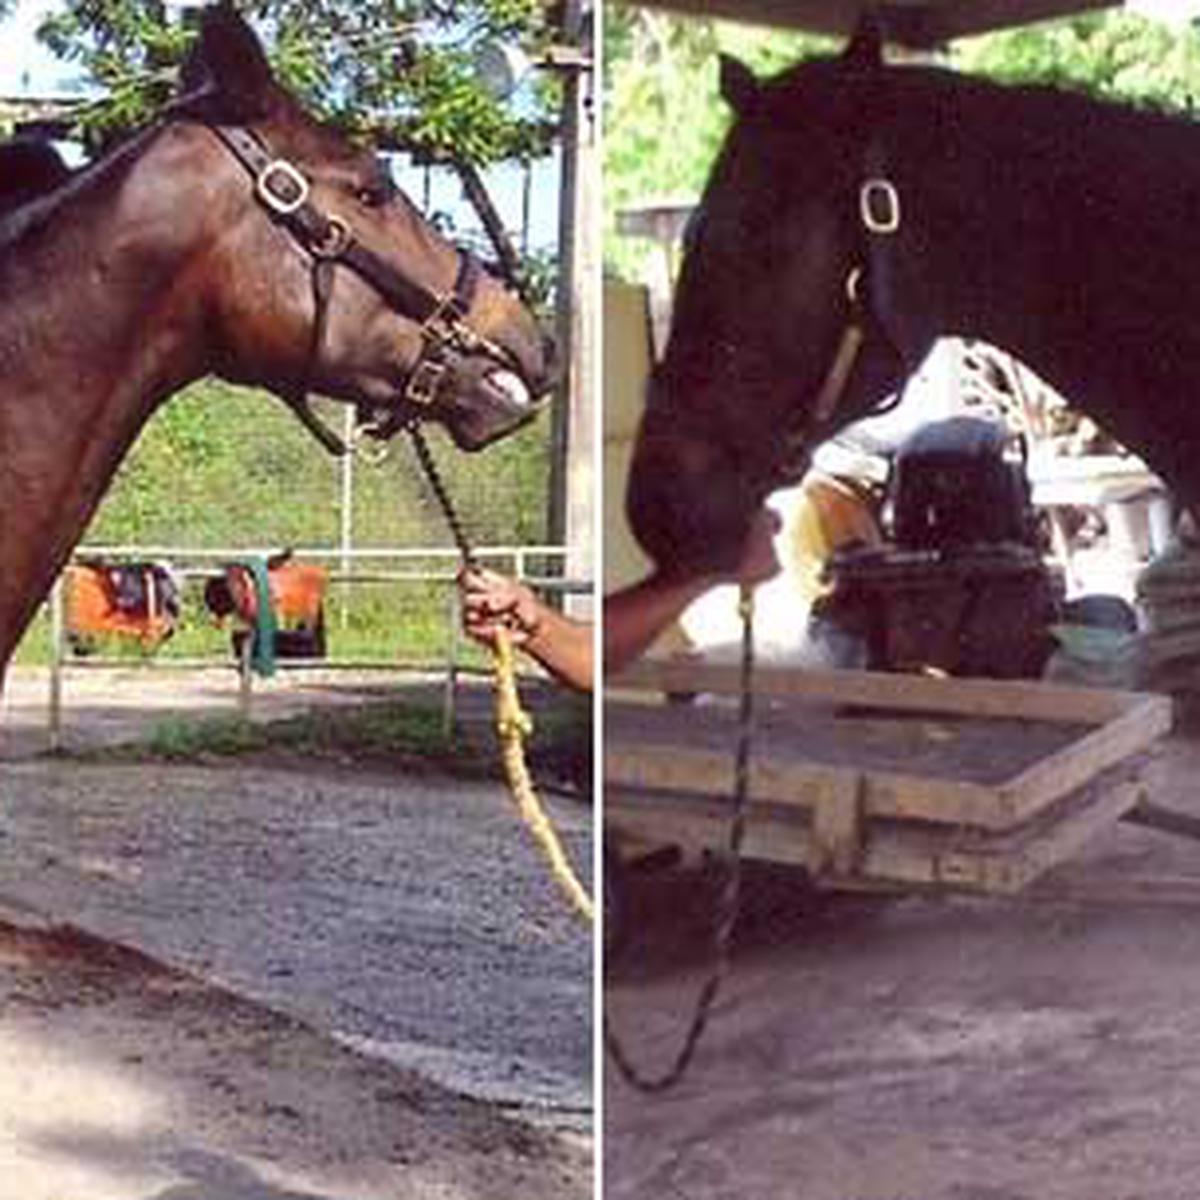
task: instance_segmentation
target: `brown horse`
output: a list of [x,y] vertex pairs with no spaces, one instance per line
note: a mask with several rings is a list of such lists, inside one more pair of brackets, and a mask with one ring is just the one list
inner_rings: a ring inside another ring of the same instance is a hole
[[1200,130],[1194,121],[1110,104],[1051,88],[1001,86],[932,68],[883,65],[877,32],[867,24],[842,56],[798,65],[770,80],[759,80],[731,59],[722,63],[722,90],[735,118],[690,232],[667,352],[651,388],[631,477],[628,511],[634,532],[660,564],[681,570],[730,564],[756,507],[772,487],[802,472],[809,449],[894,396],[940,335],[977,337],[1010,350],[1152,466],[1200,516],[1200,407],[1194,397],[1200,362],[1200,226],[1194,217],[1200,192]]
[[393,428],[409,417],[435,418],[467,451],[480,448],[529,420],[548,385],[545,344],[532,318],[506,290],[435,233],[389,179],[377,160],[312,118],[275,81],[256,37],[228,7],[208,9],[197,49],[184,75],[185,93],[156,123],[52,191],[0,217],[0,670],[94,511],[123,455],[158,404],[206,373],[269,389],[303,410],[309,389],[386,415]]

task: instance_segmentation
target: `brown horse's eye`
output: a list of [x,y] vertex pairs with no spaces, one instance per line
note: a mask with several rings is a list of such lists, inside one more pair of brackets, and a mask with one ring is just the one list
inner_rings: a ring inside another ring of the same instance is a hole
[[380,208],[387,204],[388,197],[382,188],[375,186],[360,186],[355,188],[354,193],[355,199],[366,208]]

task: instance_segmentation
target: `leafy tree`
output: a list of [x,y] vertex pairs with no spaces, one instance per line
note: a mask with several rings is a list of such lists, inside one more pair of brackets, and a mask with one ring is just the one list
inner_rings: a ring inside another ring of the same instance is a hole
[[1200,94],[1200,35],[1193,26],[1179,29],[1119,9],[970,39],[955,45],[951,58],[953,65],[967,72],[986,75],[1004,82],[1038,82],[1086,91],[1094,96],[1181,111],[1192,111]]
[[[554,80],[542,77],[519,105],[494,98],[477,75],[476,54],[487,44],[519,45],[535,53],[554,34],[543,0],[245,0],[238,6],[263,34],[279,77],[311,106],[342,127],[385,145],[402,146],[434,160],[456,159],[480,166],[502,159],[528,160],[546,153],[553,135]],[[163,0],[67,0],[62,9],[44,20],[39,36],[59,57],[79,63],[101,90],[103,97],[80,112],[81,129],[91,140],[102,140],[140,123],[175,92],[177,68],[193,42],[195,21]]]

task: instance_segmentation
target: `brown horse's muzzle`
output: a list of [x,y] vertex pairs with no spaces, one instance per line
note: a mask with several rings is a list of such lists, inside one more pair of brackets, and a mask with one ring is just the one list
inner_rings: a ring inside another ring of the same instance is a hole
[[527,424],[544,408],[557,382],[553,364],[553,345],[532,328],[532,322],[522,322],[516,334],[502,335],[496,341],[505,350],[507,362],[485,356],[465,356],[455,367],[442,418],[457,447],[468,452],[478,451]]

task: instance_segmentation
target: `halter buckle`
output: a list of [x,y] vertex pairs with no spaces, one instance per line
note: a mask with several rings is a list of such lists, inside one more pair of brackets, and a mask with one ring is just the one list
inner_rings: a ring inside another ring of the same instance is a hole
[[[255,190],[258,197],[268,209],[280,216],[292,215],[308,202],[310,191],[309,182],[295,166],[283,159],[275,159],[262,168],[255,180]],[[284,183],[284,191],[276,190],[278,180]]]
[[884,235],[896,234],[901,222],[901,211],[899,195],[895,185],[888,179],[877,177],[865,181],[860,188],[860,214],[863,225],[869,233]]
[[447,365],[443,362],[426,357],[417,364],[410,376],[404,390],[404,400],[420,407],[429,407],[434,404],[447,371]]
[[435,346],[451,346],[458,349],[470,350],[473,346],[474,334],[466,323],[466,309],[457,295],[451,294],[442,299],[435,310],[422,324],[422,335]]

